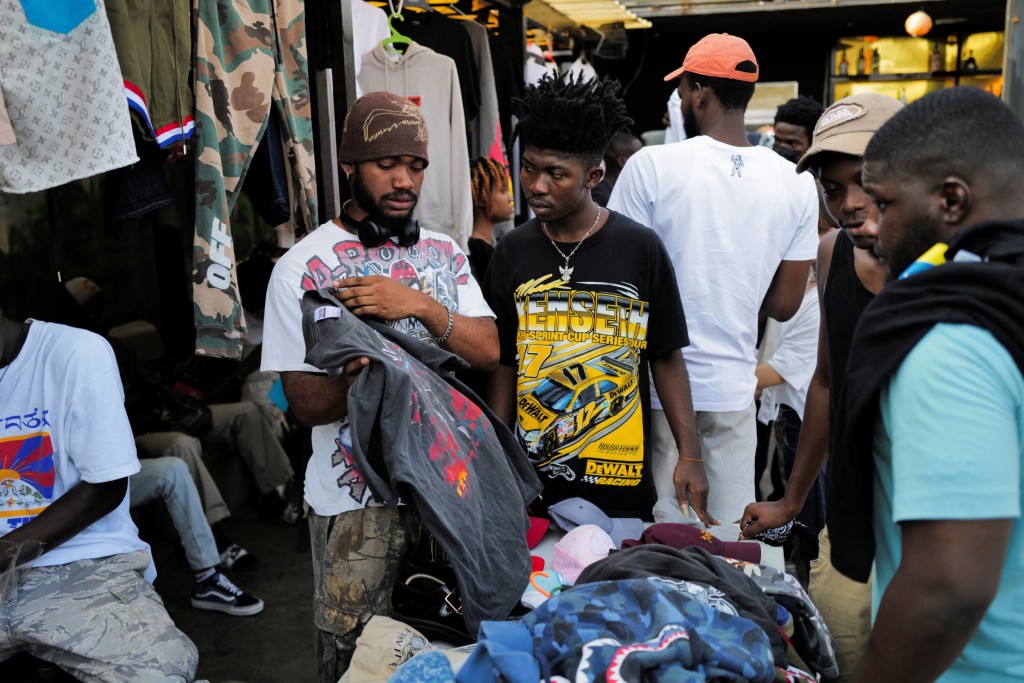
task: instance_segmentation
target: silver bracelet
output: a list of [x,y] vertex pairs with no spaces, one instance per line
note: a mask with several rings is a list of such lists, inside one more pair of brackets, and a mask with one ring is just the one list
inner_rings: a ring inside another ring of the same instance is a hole
[[438,345],[445,343],[450,337],[452,333],[454,324],[454,317],[452,309],[446,306],[446,308],[448,319],[447,327],[444,333],[441,337],[435,337],[434,340]]

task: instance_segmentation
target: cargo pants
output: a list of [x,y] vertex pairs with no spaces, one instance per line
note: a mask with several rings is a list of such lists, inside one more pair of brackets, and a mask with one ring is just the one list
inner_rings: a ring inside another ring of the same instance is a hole
[[267,128],[271,108],[282,124],[283,148],[291,175],[293,229],[299,233],[312,231],[317,212],[311,105],[303,0],[194,0],[197,17],[195,75],[195,168],[196,176],[195,233],[193,251],[193,295],[197,354],[240,359],[245,325],[238,288],[230,216],[254,153]]
[[139,550],[129,553],[50,566],[12,569],[0,574],[0,663],[22,650],[55,664],[82,681],[144,683],[192,681],[198,664],[198,654],[195,645],[175,626],[154,589],[142,576],[150,561],[148,551]]

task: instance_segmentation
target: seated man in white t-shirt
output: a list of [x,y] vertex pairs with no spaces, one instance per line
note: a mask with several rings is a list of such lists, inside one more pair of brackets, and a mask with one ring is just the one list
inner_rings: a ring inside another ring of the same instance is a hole
[[141,541],[129,515],[128,478],[140,469],[123,401],[123,393],[115,360],[107,341],[92,333],[46,322],[19,323],[0,314],[0,557],[0,622],[0,663],[22,650],[53,663],[83,680],[192,681],[199,658],[194,644],[175,626],[149,582],[155,575],[147,544]]
[[[794,165],[769,149],[749,145],[743,118],[758,77],[757,60],[745,40],[724,34],[709,34],[689,50],[681,68],[666,76],[666,80],[678,79],[686,141],[642,149],[629,159],[616,184],[607,207],[657,231],[674,263],[691,345],[683,350],[690,378],[698,434],[709,485],[708,513],[726,524],[738,521],[747,502],[753,499],[756,432],[753,398],[756,384],[754,355],[759,312],[783,322],[792,317],[800,306],[817,244],[818,203],[814,181],[808,174],[795,174]],[[655,471],[670,472],[677,455],[660,404],[653,402],[652,429],[655,441]],[[674,492],[670,475],[662,475],[654,516],[656,521],[673,521]]]
[[380,507],[373,503],[365,481],[354,465],[349,427],[347,391],[369,359],[357,359],[335,376],[306,363],[300,303],[304,291],[325,287],[339,288],[338,299],[356,316],[380,319],[415,338],[437,344],[463,358],[476,370],[492,371],[498,362],[498,338],[494,317],[471,273],[468,259],[451,237],[423,228],[412,218],[428,161],[427,127],[417,106],[402,96],[374,91],[359,98],[348,113],[338,156],[354,196],[340,216],[320,226],[288,251],[275,266],[268,289],[261,371],[279,371],[289,405],[301,423],[312,426],[312,454],[306,470],[304,498],[309,507],[315,590],[315,652],[319,682],[334,683],[347,669],[360,631],[374,614],[391,615],[390,598],[400,559],[419,528],[418,518],[410,506]]

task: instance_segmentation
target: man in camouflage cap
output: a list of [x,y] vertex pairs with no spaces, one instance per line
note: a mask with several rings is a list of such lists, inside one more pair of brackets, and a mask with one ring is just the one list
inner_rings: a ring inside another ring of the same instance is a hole
[[471,274],[467,257],[449,236],[420,228],[412,217],[428,162],[428,132],[418,107],[408,99],[388,92],[371,92],[355,101],[346,119],[338,157],[350,184],[352,200],[346,203],[340,216],[320,226],[285,254],[275,266],[268,289],[262,370],[280,372],[286,396],[298,420],[312,427],[312,454],[306,472],[304,498],[310,509],[315,591],[316,657],[319,681],[335,683],[348,667],[359,633],[374,614],[388,615],[399,561],[419,530],[419,519],[410,507],[369,507],[370,493],[354,464],[348,421],[347,390],[369,360],[364,357],[350,363],[340,375],[328,376],[323,370],[306,364],[300,303],[304,291],[324,287],[339,288],[339,300],[356,316],[380,319],[418,339],[435,343],[467,360],[476,370],[492,370],[498,361],[498,339],[492,313]]

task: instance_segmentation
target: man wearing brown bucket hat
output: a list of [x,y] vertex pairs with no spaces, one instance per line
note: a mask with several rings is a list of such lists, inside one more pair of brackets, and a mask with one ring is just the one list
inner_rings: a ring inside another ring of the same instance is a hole
[[400,561],[419,524],[411,507],[373,507],[365,481],[354,465],[348,421],[347,389],[370,360],[362,358],[349,363],[341,374],[331,375],[306,363],[300,304],[304,290],[337,287],[339,300],[355,315],[381,319],[415,338],[440,345],[481,370],[491,370],[499,360],[497,330],[466,257],[451,237],[421,228],[413,217],[428,160],[428,131],[418,107],[408,99],[388,92],[366,93],[353,104],[346,118],[338,158],[350,184],[352,200],[346,203],[340,216],[320,226],[286,253],[275,266],[268,289],[262,370],[280,371],[286,397],[299,420],[312,427],[312,454],[306,470],[304,498],[309,510],[315,586],[316,655],[319,681],[334,683],[346,671],[361,629],[374,614],[389,615],[391,593]]
[[[875,205],[861,184],[864,151],[875,132],[904,106],[898,101],[883,94],[867,93],[840,99],[825,111],[815,127],[813,143],[797,164],[797,171],[810,170],[817,176],[830,218],[840,229],[821,239],[817,259],[820,317],[817,365],[807,394],[803,426],[786,492],[780,501],[749,504],[744,511],[741,525],[743,537],[750,538],[767,529],[777,528],[794,519],[808,502],[824,506],[824,480],[821,474],[832,442],[837,435],[829,429],[839,408],[840,387],[847,374],[847,361],[854,329],[864,310],[882,288],[886,277],[886,265],[878,253]],[[841,681],[848,677],[863,652],[870,630],[871,583],[859,583],[838,573],[831,565],[828,528],[819,535],[819,554],[810,571],[810,592],[836,639]]]

